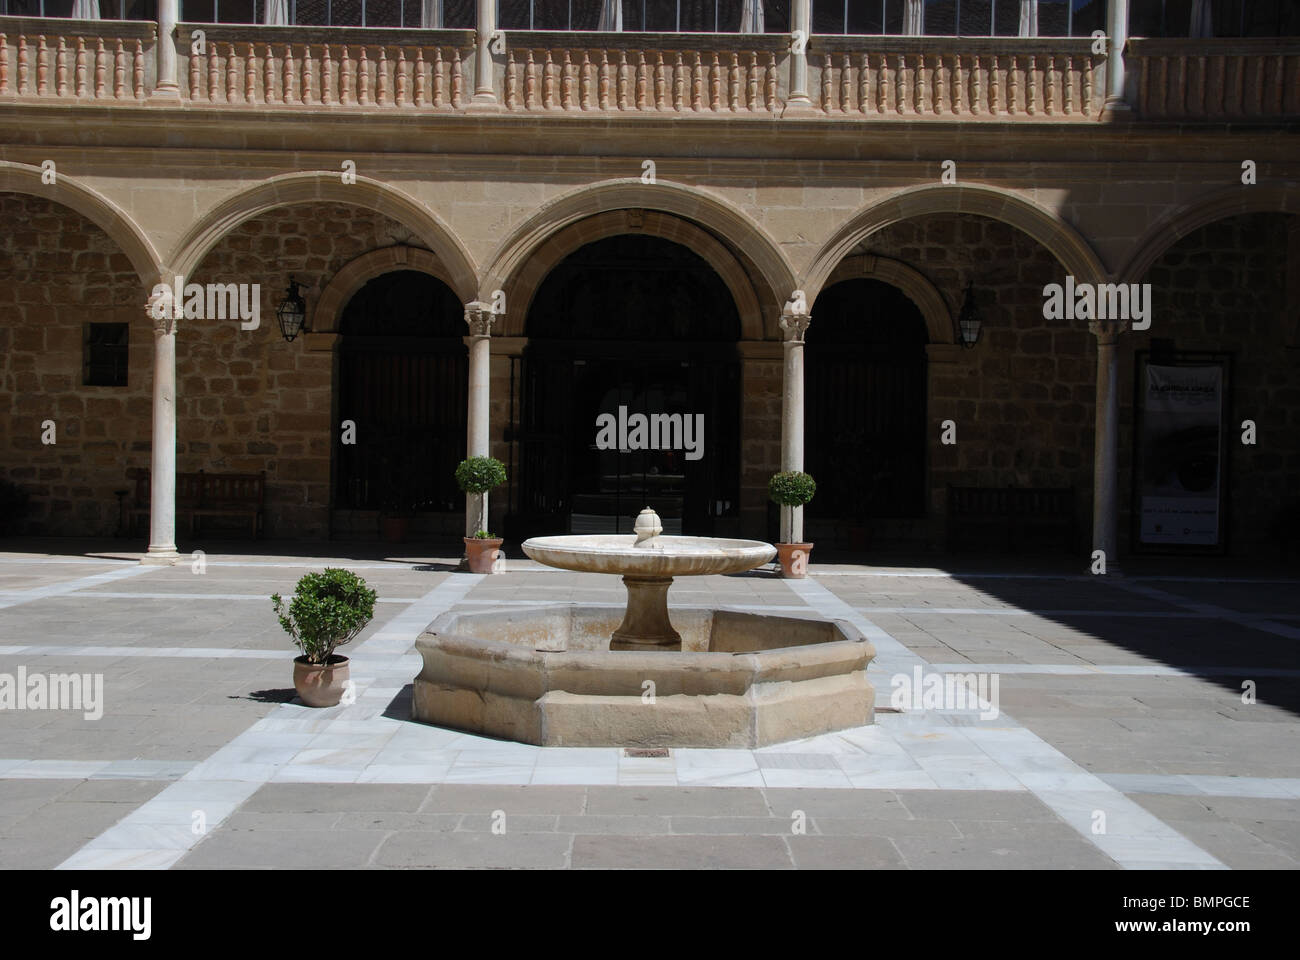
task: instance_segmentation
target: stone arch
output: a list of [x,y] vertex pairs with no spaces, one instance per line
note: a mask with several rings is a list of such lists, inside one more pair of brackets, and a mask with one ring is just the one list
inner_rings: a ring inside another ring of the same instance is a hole
[[1077,231],[1057,215],[1013,192],[992,186],[976,184],[932,184],[903,190],[862,210],[842,226],[820,250],[805,273],[801,286],[809,302],[814,301],[838,265],[857,245],[877,231],[898,222],[941,213],[961,213],[987,217],[1015,227],[1041,244],[1079,282],[1103,282],[1108,274],[1096,254]]
[[502,333],[506,335],[523,336],[528,309],[543,281],[556,266],[583,246],[609,237],[631,233],[651,235],[683,245],[704,259],[716,272],[730,291],[741,321],[742,339],[764,339],[763,314],[750,277],[737,257],[709,232],[688,221],[653,210],[638,211],[614,210],[592,216],[568,225],[549,237],[547,241],[506,283],[506,323]]
[[174,248],[171,263],[177,273],[188,275],[194,272],[214,245],[233,228],[263,213],[280,207],[311,202],[329,202],[362,207],[392,218],[412,230],[432,251],[442,265],[444,278],[463,302],[471,301],[477,288],[475,267],[468,253],[449,228],[430,210],[417,200],[389,185],[359,175],[353,184],[343,184],[338,172],[304,172],[273,177],[220,201],[189,229]]
[[872,255],[857,255],[842,260],[825,280],[822,291],[842,281],[861,278],[879,280],[898,288],[916,305],[924,318],[930,343],[951,344],[955,342],[952,316],[948,305],[940,291],[921,273],[903,262],[889,258]]
[[[725,201],[697,187],[661,181],[648,185],[636,177],[587,185],[547,202],[498,246],[480,285],[480,299],[490,301],[494,290],[504,289],[546,242],[573,223],[616,210],[639,210],[669,215],[716,235],[734,250],[742,251],[769,290],[758,293],[766,326],[774,326],[778,312],[794,288],[794,272],[782,251],[768,233],[747,214]],[[507,298],[507,316],[512,311]]]
[[[42,183],[42,171],[40,167],[8,161],[0,161],[0,190],[42,197],[64,206],[85,217],[102,229],[128,258],[143,283],[151,289],[163,273],[160,261],[152,243],[134,221],[115,203],[96,191],[61,173],[53,184]],[[144,296],[140,304],[143,311]]]
[[1230,187],[1207,195],[1176,209],[1157,219],[1136,243],[1117,276],[1120,282],[1134,283],[1140,281],[1161,256],[1182,238],[1202,227],[1219,220],[1250,213],[1300,214],[1300,191],[1294,183],[1278,186],[1246,186]]
[[447,284],[452,290],[456,290],[444,263],[432,253],[421,248],[397,245],[368,252],[350,261],[331,278],[322,291],[308,324],[313,333],[337,333],[343,312],[350,300],[370,280],[393,271],[412,270],[427,274]]

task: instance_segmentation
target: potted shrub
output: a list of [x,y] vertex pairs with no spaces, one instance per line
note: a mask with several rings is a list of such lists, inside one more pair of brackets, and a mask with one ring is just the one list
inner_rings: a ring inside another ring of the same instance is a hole
[[373,617],[376,593],[367,587],[365,581],[348,570],[327,567],[323,572],[306,574],[297,582],[294,595],[286,605],[279,594],[272,594],[271,599],[280,624],[303,653],[294,660],[294,686],[303,703],[315,707],[334,706],[340,701],[350,678],[348,658],[335,653],[336,648],[353,640]]
[[462,461],[455,470],[455,477],[458,485],[465,493],[479,495],[478,514],[474,537],[464,537],[467,562],[470,571],[474,573],[492,573],[495,562],[499,555],[502,541],[488,532],[488,492],[506,482],[507,477],[504,465],[492,457],[475,456]]
[[769,482],[769,498],[783,509],[782,530],[792,541],[776,543],[783,578],[805,578],[809,559],[813,544],[802,542],[802,518],[794,510],[811,501],[815,493],[816,485],[814,479],[809,475],[800,471],[790,471],[774,474]]

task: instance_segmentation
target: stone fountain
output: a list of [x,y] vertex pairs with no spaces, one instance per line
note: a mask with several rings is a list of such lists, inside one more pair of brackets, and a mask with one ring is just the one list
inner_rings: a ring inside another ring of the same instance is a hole
[[628,592],[625,607],[554,604],[483,612],[443,614],[416,641],[424,665],[414,684],[413,716],[422,721],[540,745],[754,747],[872,723],[875,695],[865,673],[875,648],[848,622],[717,609],[680,609],[669,619],[667,598],[674,576],[736,574],[771,561],[776,548],[758,541],[662,535],[662,523],[649,507],[637,517],[633,535],[563,536],[529,539],[522,546],[529,558],[560,569],[621,575]]

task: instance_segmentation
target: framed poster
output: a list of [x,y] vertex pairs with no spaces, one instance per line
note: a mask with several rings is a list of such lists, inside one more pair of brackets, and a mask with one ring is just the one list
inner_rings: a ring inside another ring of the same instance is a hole
[[1228,355],[1181,353],[1154,358],[1145,350],[1136,356],[1133,546],[1135,552],[1223,554],[1227,548],[1227,448],[1231,359]]

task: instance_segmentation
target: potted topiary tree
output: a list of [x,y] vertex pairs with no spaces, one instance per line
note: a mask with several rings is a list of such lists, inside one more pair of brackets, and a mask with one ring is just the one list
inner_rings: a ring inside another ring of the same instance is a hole
[[776,544],[783,577],[805,579],[810,554],[814,544],[802,542],[802,518],[795,510],[811,501],[815,493],[816,485],[814,479],[809,475],[800,471],[788,471],[774,474],[769,482],[769,495],[771,500],[783,508],[782,532],[790,541]]
[[479,496],[478,513],[474,535],[464,538],[468,568],[474,573],[492,573],[502,542],[488,531],[488,492],[507,481],[506,469],[501,462],[491,457],[475,456],[462,461],[455,470],[455,477],[458,485],[462,491]]
[[303,703],[315,707],[335,706],[341,700],[350,678],[349,659],[334,652],[336,647],[352,641],[373,617],[376,593],[367,587],[365,581],[348,570],[327,567],[323,572],[306,574],[297,583],[294,594],[287,606],[279,594],[272,594],[271,599],[280,624],[303,653],[294,660],[294,686]]

